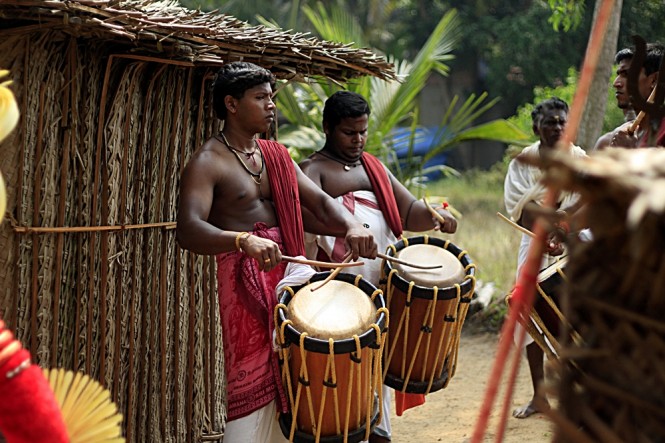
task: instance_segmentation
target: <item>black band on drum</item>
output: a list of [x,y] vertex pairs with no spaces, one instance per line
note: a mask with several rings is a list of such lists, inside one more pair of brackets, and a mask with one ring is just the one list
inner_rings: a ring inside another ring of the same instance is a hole
[[303,385],[304,386],[310,386],[310,383],[308,379],[307,381],[304,377],[300,376],[298,379],[299,383]]
[[325,386],[329,388],[336,388],[338,384],[331,381],[323,380],[322,383]]
[[[455,255],[464,267],[466,275],[464,281],[459,284],[461,294],[464,295],[471,292],[474,286],[475,266],[468,255],[461,249],[449,241],[434,237],[418,236],[400,240],[389,247],[386,254],[395,257],[396,253],[409,246],[423,244],[427,244],[440,247]],[[423,299],[433,300],[434,296],[434,289],[427,287],[418,285],[414,285],[411,291],[412,296]],[[438,288],[437,295],[437,300],[449,300],[458,297],[457,285],[445,288]],[[407,281],[397,273],[390,283],[404,293],[408,293],[410,282]],[[383,274],[390,277],[393,267],[389,261],[385,259]],[[406,305],[409,306],[408,300]]]

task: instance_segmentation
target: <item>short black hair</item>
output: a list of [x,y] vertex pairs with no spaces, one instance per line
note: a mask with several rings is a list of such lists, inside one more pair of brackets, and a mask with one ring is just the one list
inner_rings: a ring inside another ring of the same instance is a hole
[[354,118],[359,117],[365,114],[369,116],[371,112],[369,105],[362,95],[349,91],[338,91],[331,95],[325,102],[323,113],[323,124],[328,126],[331,131],[339,124],[342,119],[347,118]]
[[273,74],[266,69],[252,63],[246,62],[232,62],[221,67],[216,75],[213,87],[213,107],[218,119],[225,120],[227,112],[224,100],[228,94],[239,100],[247,90],[258,85],[269,82],[271,87],[274,91],[275,78]]
[[532,122],[534,127],[538,125],[545,111],[558,109],[568,113],[569,107],[567,103],[563,100],[557,97],[552,97],[540,102],[536,105],[531,113]]
[[[660,64],[665,54],[665,46],[657,42],[652,43],[647,43],[646,48],[646,57],[643,64],[643,67],[645,71],[645,75],[650,75],[659,70]],[[615,56],[615,63],[617,64],[624,60],[633,58],[635,51],[634,46],[620,50]]]

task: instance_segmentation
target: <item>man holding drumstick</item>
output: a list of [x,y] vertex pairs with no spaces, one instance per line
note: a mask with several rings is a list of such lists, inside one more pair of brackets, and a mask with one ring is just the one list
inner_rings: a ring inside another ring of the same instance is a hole
[[359,256],[376,258],[377,250],[371,232],[349,215],[347,211],[307,178],[292,160],[284,146],[274,142],[256,139],[256,134],[268,132],[275,117],[275,105],[272,100],[274,78],[269,71],[251,63],[235,62],[221,67],[214,84],[213,103],[217,117],[224,122],[223,130],[208,140],[195,152],[182,173],[176,232],[180,246],[198,254],[217,255],[218,291],[223,337],[225,370],[227,378],[228,419],[223,440],[229,443],[267,443],[284,441],[274,411],[286,412],[287,405],[276,353],[272,350],[273,312],[276,304],[275,287],[284,276],[285,264],[283,255],[304,255],[303,232],[300,205],[316,212],[318,223],[325,227],[328,234],[344,236],[344,248],[354,259]]
[[[351,214],[373,233],[380,252],[386,251],[387,246],[395,243],[405,229],[411,231],[423,231],[435,229],[450,233],[456,232],[457,221],[443,204],[435,209],[439,217],[435,218],[424,202],[415,198],[376,157],[364,152],[370,112],[369,104],[361,95],[348,91],[339,91],[330,96],[326,102],[323,113],[323,128],[327,138],[324,147],[303,161],[300,165],[304,173],[327,193],[345,206]],[[325,236],[324,227],[313,221],[306,230],[311,233],[324,235],[307,235],[307,248],[309,258],[322,254],[333,261],[339,261],[343,254],[342,239]],[[382,421],[371,436],[370,443],[388,442],[391,438],[390,417],[390,388],[384,387],[384,412]],[[378,287],[381,261],[365,261],[364,267],[353,268],[348,271],[361,275]],[[314,214],[303,208],[303,220],[314,219]],[[415,402],[420,405],[425,400],[420,397]],[[402,407],[398,406],[400,416]],[[409,399],[414,400],[412,394]]]
[[[536,167],[521,162],[514,158],[510,163],[504,185],[504,197],[506,209],[512,220],[528,230],[532,230],[535,217],[526,207],[533,204],[542,205],[547,189],[540,183],[541,171]],[[561,99],[554,97],[537,104],[532,113],[532,128],[539,141],[525,148],[520,155],[529,156],[538,156],[549,150],[553,150],[563,134],[568,114],[568,105]],[[544,352],[529,335],[525,341],[527,357],[534,391],[533,398],[525,405],[513,411],[513,417],[524,418],[549,408],[546,397],[540,394],[539,387],[544,379]],[[555,261],[552,257],[563,253],[563,246],[553,233],[548,238],[548,255],[543,258],[542,269]],[[517,263],[517,274],[526,260],[531,238],[528,234],[522,234]],[[560,193],[557,206],[560,211],[570,211],[575,205],[578,196],[568,193]],[[570,146],[570,154],[574,156],[586,156],[584,150],[576,146]],[[516,339],[524,332],[518,323],[515,335]]]
[[[624,48],[615,55],[615,61],[617,65],[616,77],[613,83],[618,107],[623,110],[626,116],[633,116],[627,119],[627,124],[624,124],[600,137],[596,143],[594,150],[603,149],[608,146],[618,146],[633,147],[638,145],[638,136],[643,135],[641,129],[631,135],[626,130],[636,117],[631,101],[627,86],[628,82],[628,74],[635,51],[631,48]],[[665,47],[657,43],[648,43],[646,47],[646,56],[638,80],[638,90],[643,99],[648,98],[658,81],[658,73],[661,61],[665,52]],[[640,128],[648,128],[648,119],[641,121]],[[658,144],[665,144],[665,140],[658,140]]]

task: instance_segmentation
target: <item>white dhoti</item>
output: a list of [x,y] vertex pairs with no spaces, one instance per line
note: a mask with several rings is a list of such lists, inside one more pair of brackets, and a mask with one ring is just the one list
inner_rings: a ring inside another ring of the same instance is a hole
[[[523,210],[527,203],[532,201],[538,204],[543,205],[547,189],[540,181],[542,173],[539,168],[525,164],[514,159],[510,162],[504,185],[504,201],[508,214],[513,221],[517,222],[521,219]],[[526,260],[531,239],[528,235],[522,234],[517,260],[517,277]],[[566,192],[560,192],[557,202],[560,208],[569,208],[577,202],[580,195]],[[523,149],[520,155],[529,156],[539,156],[540,141]],[[570,154],[575,157],[581,157],[586,156],[585,150],[576,146],[570,146]],[[540,271],[556,261],[556,257],[544,255],[541,263]],[[524,328],[518,323],[515,330],[514,337],[516,344]],[[528,333],[524,343],[525,347],[533,342],[533,338]]]
[[274,401],[247,416],[226,423],[223,439],[225,443],[287,443],[288,441],[283,435],[279,426],[275,403]]

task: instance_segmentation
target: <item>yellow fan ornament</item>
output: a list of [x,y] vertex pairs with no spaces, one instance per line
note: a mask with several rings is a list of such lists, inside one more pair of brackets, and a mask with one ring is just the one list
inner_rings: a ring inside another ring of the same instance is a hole
[[71,443],[124,443],[126,439],[122,437],[121,423],[123,418],[110,398],[110,392],[99,383],[81,372],[76,373],[59,368],[44,369],[44,373],[55,395],[56,400],[60,407],[62,415]]

